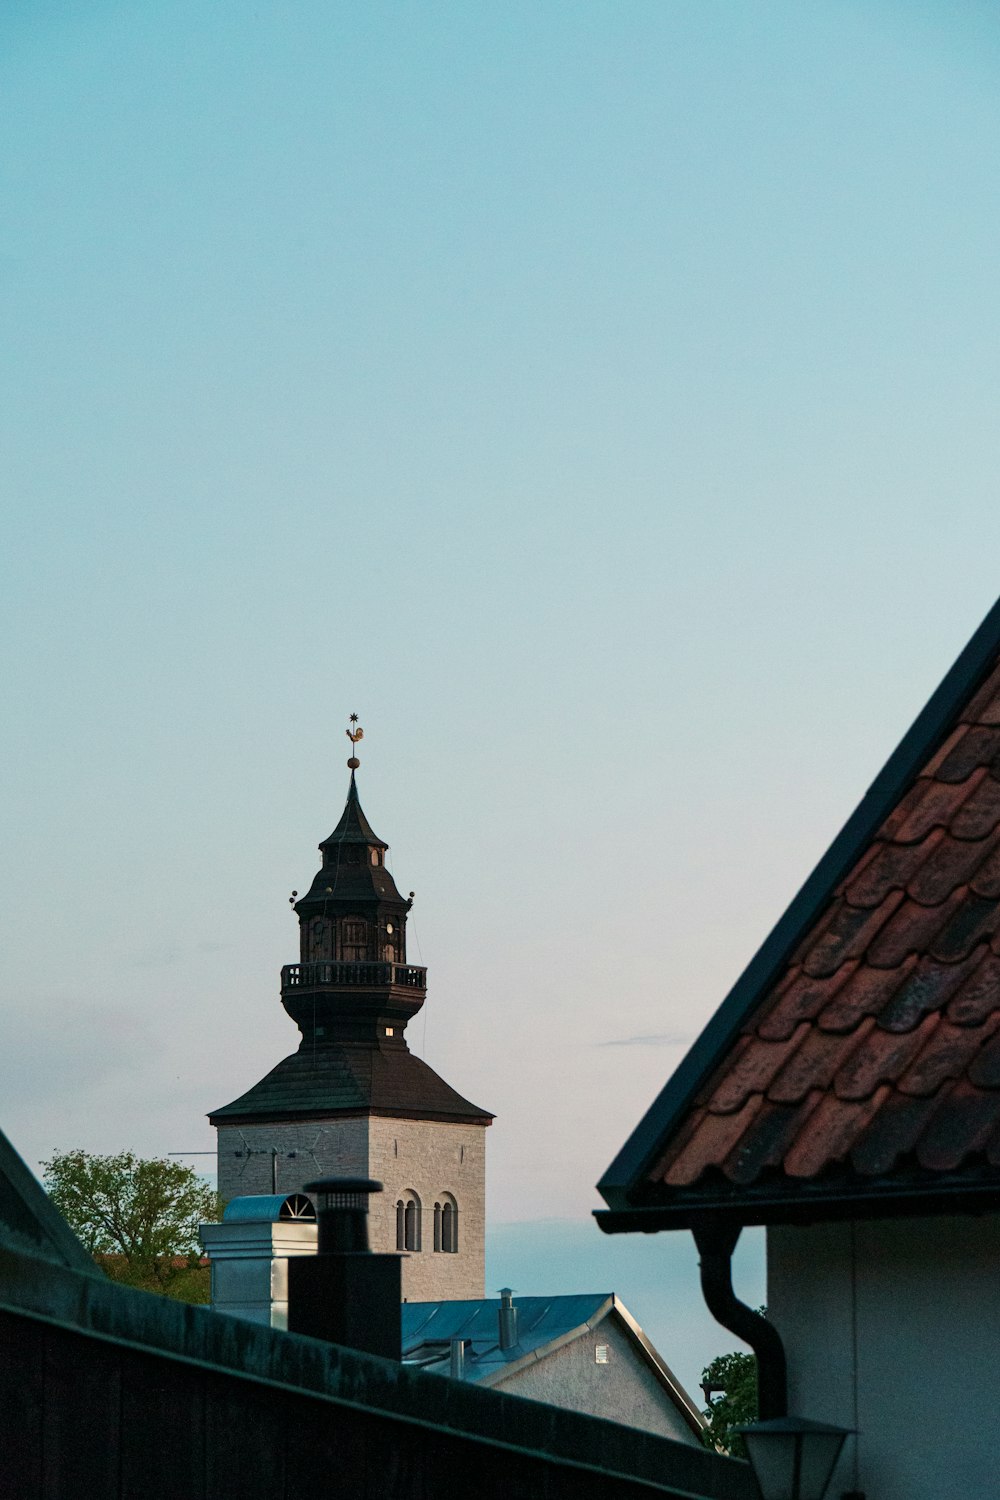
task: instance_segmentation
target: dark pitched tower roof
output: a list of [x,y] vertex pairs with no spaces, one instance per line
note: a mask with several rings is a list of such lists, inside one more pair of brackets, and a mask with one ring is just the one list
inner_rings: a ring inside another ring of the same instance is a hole
[[708,1212],[725,1213],[743,1222],[774,1222],[804,1217],[1000,1206],[1000,604],[996,605],[814,872],[598,1186],[613,1211],[597,1215],[608,1229],[694,1224]]
[[349,843],[361,843],[386,850],[389,846],[375,834],[360,804],[355,772],[352,768],[347,799],[341,818],[331,834],[318,847],[324,851],[338,844]]
[[308,892],[294,907],[300,917],[319,913],[330,914],[341,904],[355,904],[359,901],[406,905],[383,859],[376,863],[360,854],[365,849],[386,852],[390,846],[375,834],[361,806],[355,773],[352,767],[347,798],[342,816],[331,834],[317,846],[323,855],[322,867],[315,876]]

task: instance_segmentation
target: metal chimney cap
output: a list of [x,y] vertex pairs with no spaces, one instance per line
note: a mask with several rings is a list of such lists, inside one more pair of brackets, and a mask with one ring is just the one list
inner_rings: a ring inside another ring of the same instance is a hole
[[327,1177],[305,1184],[304,1189],[306,1193],[328,1196],[337,1195],[361,1195],[366,1196],[383,1191],[383,1184],[379,1181],[372,1179],[341,1177]]

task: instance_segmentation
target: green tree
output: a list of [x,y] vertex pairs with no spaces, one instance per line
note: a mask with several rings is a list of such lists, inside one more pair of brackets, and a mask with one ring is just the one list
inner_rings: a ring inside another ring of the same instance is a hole
[[200,1181],[194,1169],[166,1159],[142,1159],[127,1151],[106,1157],[75,1150],[56,1154],[42,1164],[44,1184],[53,1201],[90,1254],[113,1280],[191,1302],[209,1301],[208,1267],[200,1266],[198,1224],[219,1219],[219,1196]]
[[716,1357],[702,1372],[702,1385],[705,1392],[706,1405],[703,1412],[707,1426],[702,1438],[706,1446],[738,1458],[747,1457],[743,1437],[733,1429],[757,1420],[758,1399],[756,1358],[752,1353],[733,1352]]

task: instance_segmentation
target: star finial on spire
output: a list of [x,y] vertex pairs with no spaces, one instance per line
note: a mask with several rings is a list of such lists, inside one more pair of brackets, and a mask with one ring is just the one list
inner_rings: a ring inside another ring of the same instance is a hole
[[[347,728],[346,733],[354,748],[363,737],[364,732],[360,725],[355,729]],[[359,767],[360,762],[353,753],[347,763],[352,772]],[[358,721],[358,716],[355,712],[349,716],[351,725],[357,725]]]

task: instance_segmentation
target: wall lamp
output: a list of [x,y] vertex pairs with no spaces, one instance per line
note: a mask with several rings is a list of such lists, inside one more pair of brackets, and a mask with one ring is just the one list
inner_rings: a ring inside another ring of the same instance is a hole
[[746,1425],[737,1429],[743,1436],[752,1468],[763,1500],[822,1500],[846,1438],[852,1430],[799,1417],[784,1416]]

